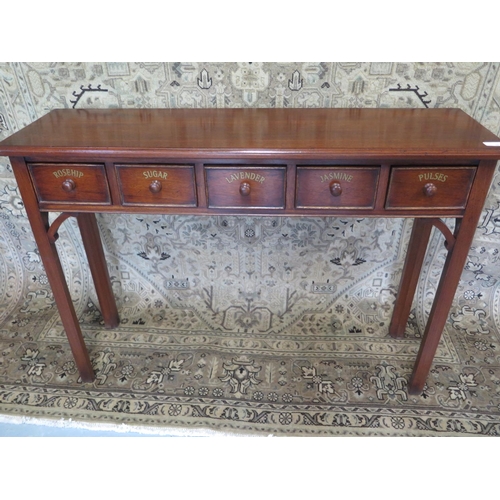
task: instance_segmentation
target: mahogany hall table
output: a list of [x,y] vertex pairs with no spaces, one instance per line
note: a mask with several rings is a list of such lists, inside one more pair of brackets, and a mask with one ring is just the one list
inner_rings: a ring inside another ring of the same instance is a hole
[[[110,329],[120,323],[94,213],[215,214],[294,216],[410,217],[415,219],[389,332],[392,337],[403,337],[432,227],[442,232],[448,253],[409,384],[409,393],[419,393],[424,385],[457,288],[500,152],[499,139],[459,109],[172,109],[54,110],[0,143],[0,154],[9,156],[52,290],[82,381],[93,381],[94,374],[55,246],[59,226],[71,215],[77,219],[105,324]],[[453,232],[441,219],[456,218]],[[62,212],[50,225],[48,212]]]

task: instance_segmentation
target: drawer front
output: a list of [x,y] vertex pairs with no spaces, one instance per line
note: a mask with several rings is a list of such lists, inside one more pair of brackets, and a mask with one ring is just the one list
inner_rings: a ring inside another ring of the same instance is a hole
[[466,205],[467,200],[476,170],[476,167],[392,167],[390,181],[386,203],[386,209],[431,209],[435,208],[450,209],[463,209]]
[[40,202],[56,203],[111,204],[111,200],[104,165],[100,164],[54,163],[29,163],[28,167]]
[[194,165],[177,165],[149,164],[129,165],[115,165],[123,205],[147,206],[148,205],[190,207],[196,207],[197,203]]
[[242,166],[235,167],[215,166],[206,166],[205,171],[207,187],[208,203],[209,208],[234,208],[257,209],[267,208],[272,209],[283,209],[285,205],[285,189],[286,167],[282,166]]
[[297,166],[296,198],[296,208],[309,208],[320,209],[341,208],[350,209],[374,207],[380,169],[379,167],[355,167],[343,166],[327,167]]

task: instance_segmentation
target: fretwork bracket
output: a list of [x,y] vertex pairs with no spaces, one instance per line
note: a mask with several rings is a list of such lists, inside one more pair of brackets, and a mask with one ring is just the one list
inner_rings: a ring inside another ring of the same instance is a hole
[[438,218],[430,219],[431,224],[437,229],[441,232],[445,239],[444,245],[448,252],[452,250],[456,240],[456,236],[462,219],[456,218],[455,223],[455,227],[453,233],[450,229],[442,219]]
[[69,213],[63,212],[65,213],[61,213],[49,226],[48,217],[48,213],[44,213],[45,220],[47,229],[47,235],[51,244],[54,244],[57,240],[59,236],[58,231],[60,227],[68,218],[73,217],[78,217],[79,213]]

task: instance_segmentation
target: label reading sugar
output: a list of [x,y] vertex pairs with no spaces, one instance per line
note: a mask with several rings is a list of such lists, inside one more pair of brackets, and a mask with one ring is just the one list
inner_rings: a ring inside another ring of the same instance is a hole
[[151,179],[149,178],[157,179],[161,179],[166,180],[168,176],[168,172],[155,170],[145,170],[147,171],[143,171],[143,174],[146,179]]

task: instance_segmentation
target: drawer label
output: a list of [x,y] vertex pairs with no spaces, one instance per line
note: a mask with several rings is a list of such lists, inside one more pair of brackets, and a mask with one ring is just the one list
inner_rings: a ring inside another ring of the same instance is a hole
[[168,172],[155,170],[145,170],[147,171],[143,171],[143,174],[146,179],[153,178],[166,180],[168,175]]
[[431,172],[427,173],[419,174],[418,177],[419,181],[428,181],[433,180],[437,181],[444,182],[447,180],[448,175],[438,172]]
[[265,180],[265,177],[260,175],[253,172],[239,172],[235,173],[232,173],[230,177],[226,177],[226,181],[231,184],[233,181],[244,180],[253,180],[262,184]]
[[320,175],[321,180],[321,184],[322,183],[333,180],[340,180],[348,182],[351,182],[353,179],[353,175],[345,173],[346,172],[329,172],[329,173],[322,175]]
[[79,178],[83,177],[84,173],[82,171],[74,169],[66,168],[68,169],[60,169],[56,171],[53,172],[53,174],[56,178],[65,177],[72,177]]

